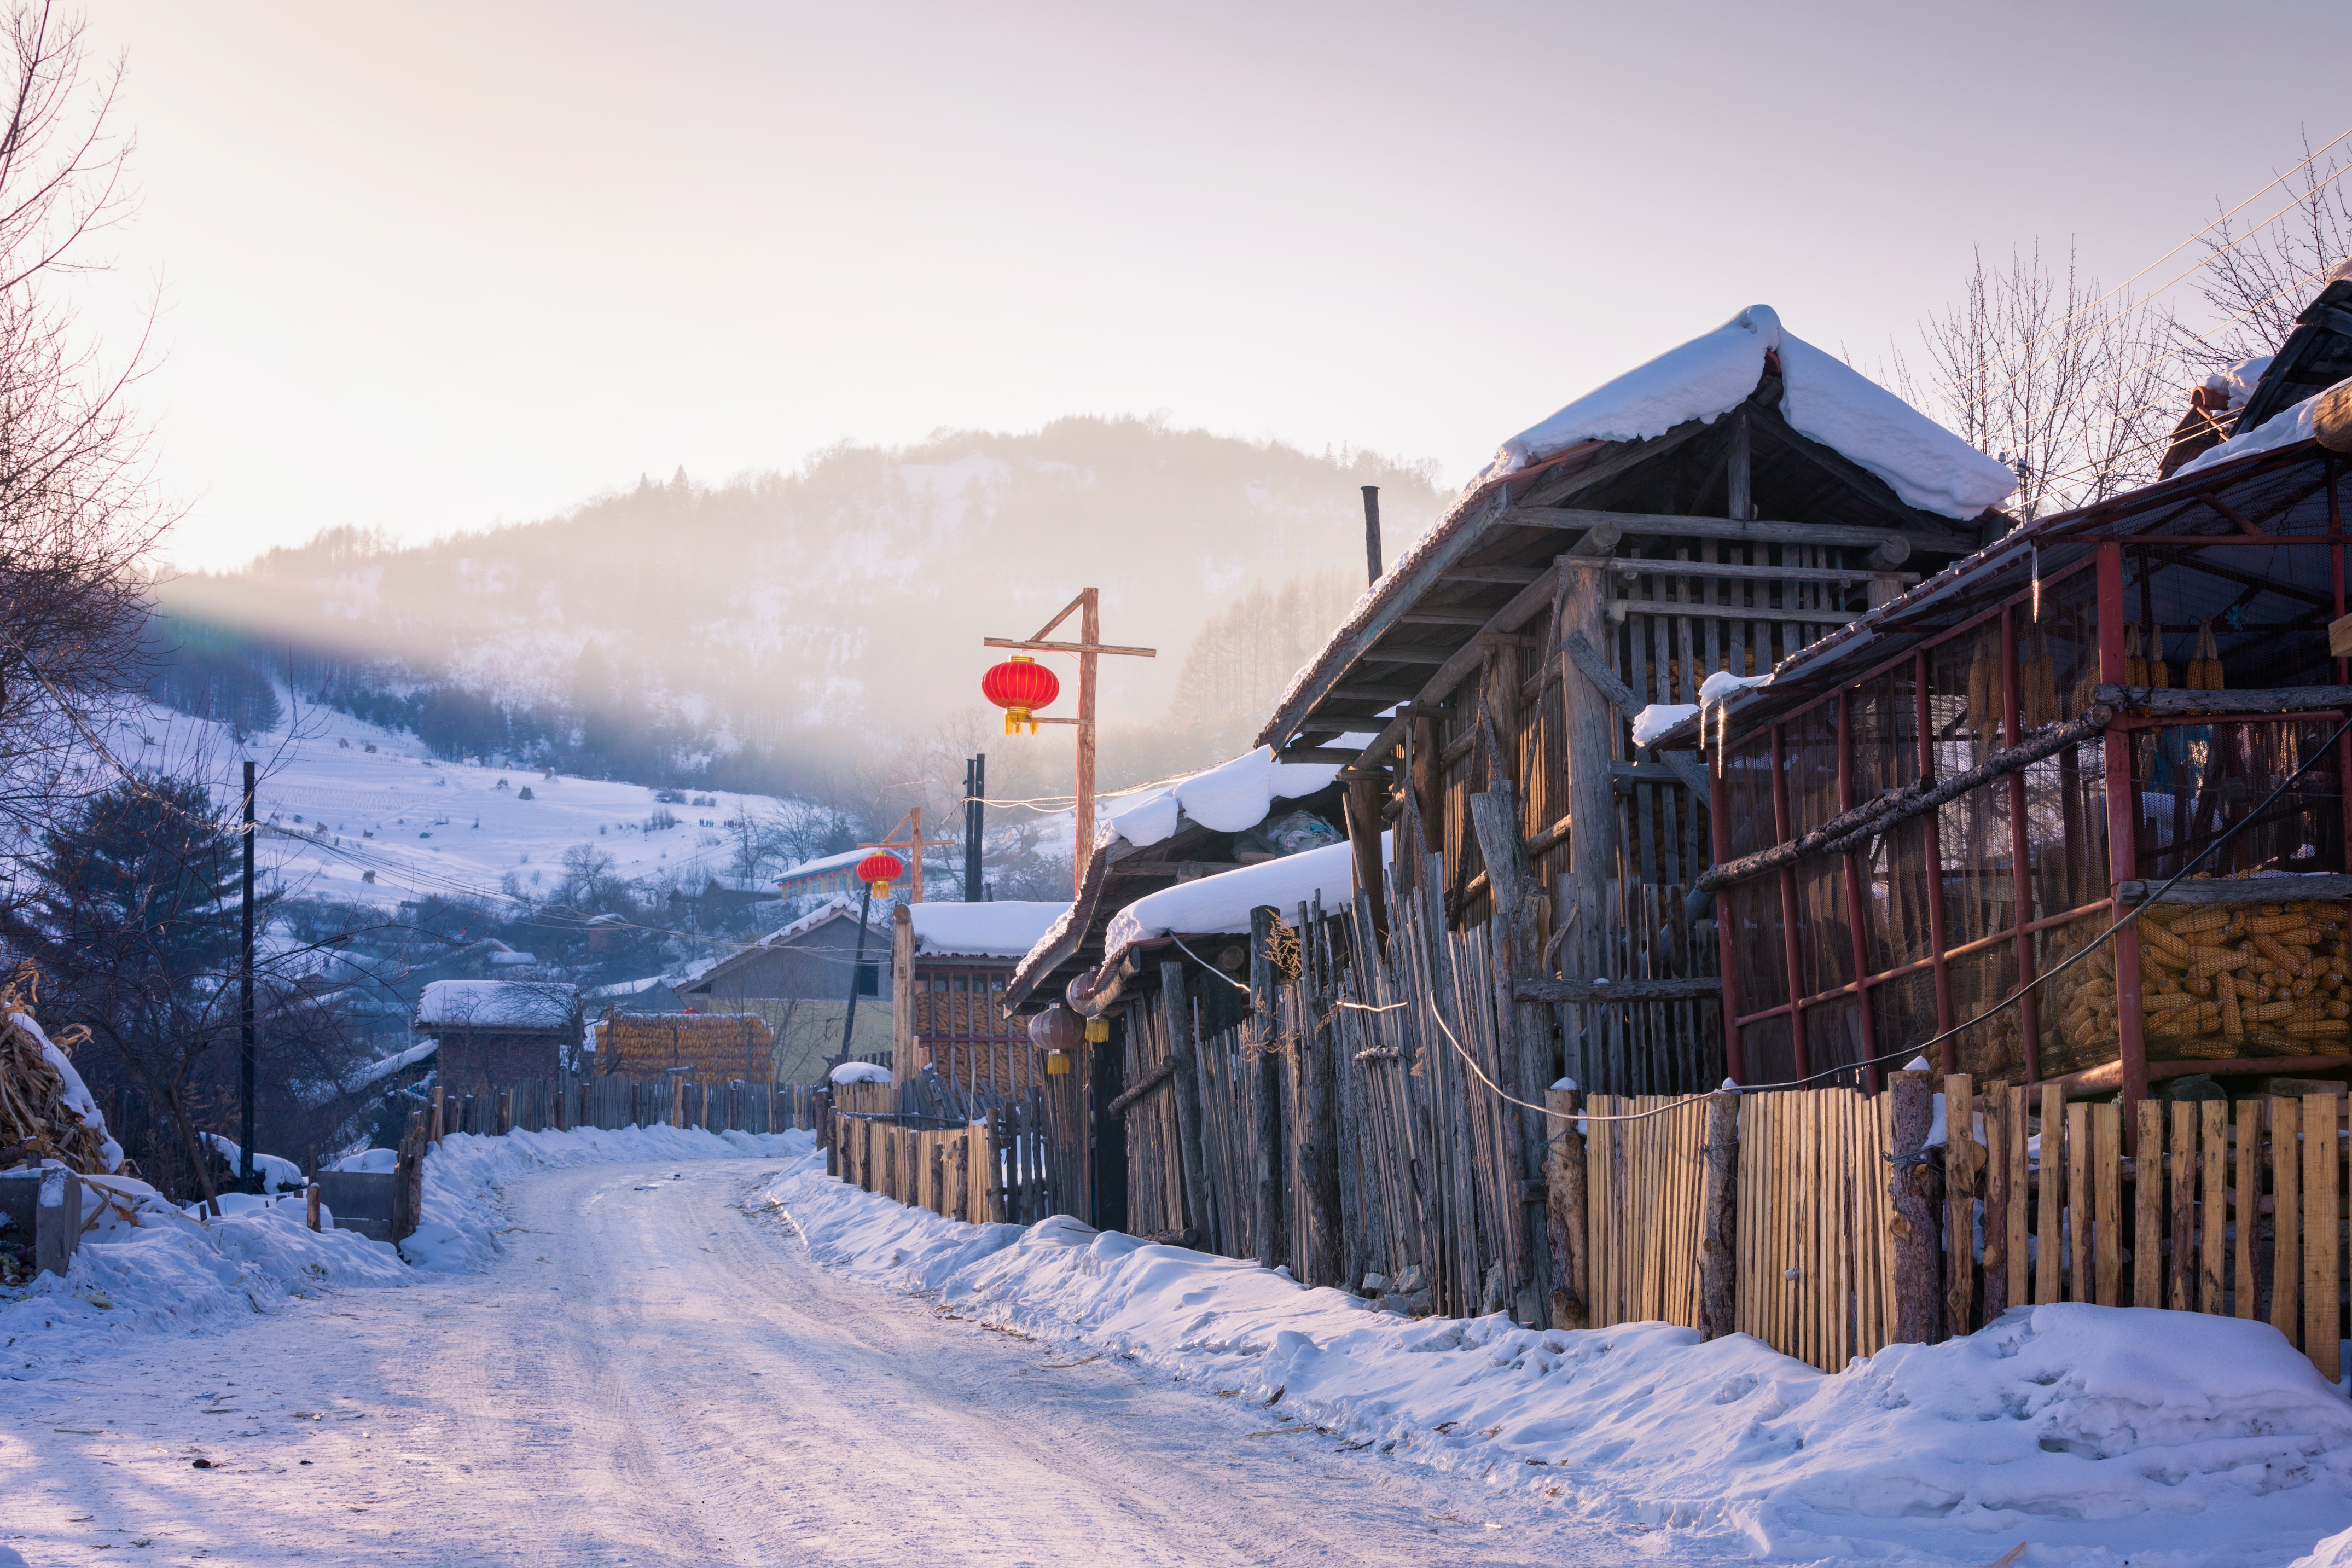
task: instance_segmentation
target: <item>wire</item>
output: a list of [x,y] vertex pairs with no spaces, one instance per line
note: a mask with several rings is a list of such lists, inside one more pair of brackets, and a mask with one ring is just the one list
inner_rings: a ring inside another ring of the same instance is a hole
[[1679,1097],[1659,1106],[1635,1112],[1599,1114],[1584,1111],[1557,1111],[1512,1096],[1495,1084],[1455,1037],[1433,1003],[1431,1011],[1452,1047],[1487,1089],[1507,1102],[1564,1120],[1613,1122],[1639,1121],[1664,1114],[1724,1092],[1745,1094],[1794,1089],[1906,1057],[1922,1056],[1934,1047],[1983,1023],[2021,1000],[2029,993],[2090,955],[2125,926],[2138,920],[2143,912],[2242,829],[2255,821],[2352,732],[2352,719],[2347,721],[2256,806],[2224,831],[2158,888],[2150,892],[2104,931],[2058,964],[2039,974],[1978,1016],[1927,1039],[1870,1058],[1839,1065],[1794,1079],[1765,1084],[1728,1085],[1725,1089]]
[[1250,989],[1247,985],[1235,981],[1202,958],[1179,938],[1171,933],[1171,940],[1207,973],[1246,994]]
[[[2305,200],[2352,172],[2352,163],[2347,163],[2323,180],[2317,183],[2303,196],[2299,196],[2248,228],[2245,232],[2227,244],[2210,250],[2205,258],[2176,276],[2155,290],[2147,299],[2159,298],[2184,280],[2264,231],[2280,217],[2302,204]],[[2069,338],[2049,355],[2031,360],[2001,382],[1960,403],[1962,408],[1975,406],[2015,383],[2021,377],[2046,363],[2057,353],[2097,331],[2124,319],[2134,307],[2127,306]],[[2210,230],[2215,226],[2210,223],[2206,228],[2177,246],[2121,285],[2035,335],[2019,347],[2018,353],[2027,352],[2037,342],[2053,332],[2059,331],[2084,312],[2096,308],[2129,287],[2132,283],[2184,247]],[[2230,214],[2215,220],[2215,224],[2224,222],[2253,199],[2251,195]],[[2313,159],[2306,159],[2305,163],[2279,177],[2284,180],[2308,164]],[[2352,130],[2336,139],[2338,143],[2352,134]],[[2267,184],[2253,194],[2259,195],[2271,187]],[[2333,147],[2336,142],[2330,142],[2328,146]]]
[[[2303,162],[2263,185],[2239,204],[2180,242],[2115,288],[2042,331],[2018,347],[2021,353],[2031,350],[2040,340],[2065,328],[2079,316],[2116,297],[2164,262],[2233,216],[2264,193],[2312,164],[2318,157],[2352,136],[2351,128],[2308,155]],[[2306,198],[2299,196],[2248,229],[2245,234],[2217,249],[2155,291],[2151,298],[2159,297],[2177,284],[2264,229]],[[2016,379],[2048,361],[2046,356],[2028,363],[1998,385],[1961,404],[1963,407],[1972,406],[2012,384]],[[2306,195],[2315,194],[2352,171],[2352,164],[2347,164],[2314,186]],[[2100,323],[2102,327],[2122,318],[2122,311]]]

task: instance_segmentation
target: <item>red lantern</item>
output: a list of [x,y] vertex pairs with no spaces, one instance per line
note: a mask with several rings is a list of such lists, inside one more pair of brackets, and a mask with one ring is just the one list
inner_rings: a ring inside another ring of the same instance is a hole
[[1033,735],[1038,727],[1033,710],[1049,706],[1059,695],[1059,681],[1052,671],[1024,655],[1016,655],[987,670],[981,687],[987,700],[1006,710],[1005,734],[1014,735],[1024,722]]
[[891,884],[904,872],[904,865],[896,858],[887,853],[877,852],[865,858],[856,866],[856,874],[860,880],[867,884],[876,899],[888,899]]

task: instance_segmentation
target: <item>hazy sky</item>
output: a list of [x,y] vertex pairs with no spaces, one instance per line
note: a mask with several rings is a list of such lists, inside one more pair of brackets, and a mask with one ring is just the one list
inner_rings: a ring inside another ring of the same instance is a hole
[[2090,269],[2119,280],[2302,154],[2352,124],[2335,5],[274,5],[110,0],[92,20],[99,52],[123,51],[141,211],[102,243],[116,263],[84,307],[90,325],[118,334],[138,299],[161,295],[163,365],[142,391],[168,491],[189,510],[171,552],[184,565],[223,565],[345,521],[417,537],[544,515],[646,472],[721,479],[843,441],[907,442],[946,426],[1025,429],[1063,414],[1152,412],[1224,433],[1434,458],[1457,483],[1506,437],[1596,382],[1762,300],[1795,332],[1869,363],[1955,289],[1971,247],[2078,240]]

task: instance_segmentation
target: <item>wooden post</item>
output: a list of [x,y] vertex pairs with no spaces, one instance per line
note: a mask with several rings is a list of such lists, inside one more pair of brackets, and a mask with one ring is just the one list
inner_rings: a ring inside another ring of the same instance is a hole
[[[1344,1222],[1340,1196],[1334,1030],[1323,1026],[1328,1014],[1317,1007],[1308,978],[1312,969],[1302,955],[1301,978],[1292,985],[1291,1015],[1298,1037],[1297,1171],[1306,1189],[1310,1223],[1303,1252],[1307,1285],[1346,1285]],[[1306,905],[1299,906],[1301,947],[1311,939]]]
[[1699,1325],[1703,1339],[1711,1340],[1737,1331],[1736,1163],[1738,1150],[1740,1096],[1720,1090],[1708,1097],[1705,1146],[1706,1162],[1702,1196]]
[[[1095,826],[1097,654],[1090,651],[1078,654],[1080,674],[1077,704],[1077,748],[1076,788],[1076,851],[1074,857],[1074,897],[1082,889],[1092,854]],[[1081,609],[1081,642],[1087,649],[1100,644],[1099,590],[1089,586],[1083,591]]]
[[511,1131],[511,1089],[501,1089],[497,1091],[495,1120],[496,1135],[503,1136]]
[[1580,1096],[1574,1089],[1553,1088],[1545,1093],[1549,1130],[1547,1142],[1546,1188],[1547,1240],[1551,1276],[1548,1304],[1552,1329],[1581,1329],[1590,1326],[1585,1140],[1574,1119]]
[[[1579,955],[1565,962],[1566,974],[1602,978],[1601,955],[1607,952],[1607,891],[1616,871],[1616,808],[1610,770],[1618,721],[1606,696],[1563,649],[1559,655],[1563,667],[1564,749],[1570,777],[1570,865],[1568,876],[1559,880],[1556,922],[1574,919],[1577,924],[1564,946]],[[1596,649],[1608,647],[1606,562],[1565,555],[1559,559],[1562,586],[1559,634],[1563,641],[1580,632]]]
[[430,1130],[428,1135],[431,1142],[437,1143],[445,1137],[446,1125],[446,1098],[445,1086],[436,1085],[432,1092]]
[[1382,781],[1377,773],[1361,773],[1344,772],[1347,829],[1353,855],[1357,885],[1370,901],[1373,929],[1369,939],[1375,943],[1385,942],[1389,922],[1385,900],[1381,844],[1384,818]]
[[[915,942],[910,909],[908,905],[893,904],[891,964],[893,1022],[893,1060],[895,1075],[901,1081],[912,1081],[918,1069],[915,1047],[915,997],[914,967]],[[914,851],[919,866],[920,849]]]
[[1280,1057],[1272,935],[1279,915],[1273,906],[1258,906],[1251,910],[1250,999],[1257,1024],[1252,1110],[1256,1160],[1254,1218],[1257,1262],[1269,1270],[1287,1261],[1282,1184],[1283,1163],[1280,1105]]
[[1947,1124],[1945,1171],[1947,1215],[1944,1232],[1949,1247],[1946,1269],[1946,1322],[1952,1336],[1970,1332],[1975,1289],[1973,1242],[1976,1163],[1973,1130],[1973,1078],[1966,1073],[1944,1076]]
[[1892,1151],[1895,1163],[1888,1179],[1895,1213],[1890,1223],[1895,1237],[1895,1331],[1891,1339],[1896,1342],[1935,1343],[1941,1282],[1939,1227],[1931,1196],[1931,1179],[1925,1163],[1926,1140],[1930,1130],[1935,1074],[1906,1069],[1888,1075],[1892,1113]]
[[1494,909],[1494,943],[1503,959],[1495,978],[1497,1019],[1507,1034],[1502,1057],[1511,1064],[1512,1092],[1523,1104],[1504,1107],[1507,1156],[1514,1159],[1523,1197],[1519,1216],[1532,1279],[1548,1279],[1546,1205],[1536,1185],[1545,1180],[1546,1116],[1529,1107],[1540,1103],[1554,1078],[1551,1009],[1542,1003],[1517,1000],[1515,981],[1541,977],[1540,895],[1523,837],[1516,791],[1508,780],[1495,780],[1490,790],[1469,796],[1469,814],[1486,862]]
[[1210,1226],[1202,1134],[1202,1111],[1193,1055],[1198,1047],[1192,1033],[1192,1014],[1186,993],[1184,967],[1181,962],[1163,962],[1160,966],[1160,994],[1171,1056],[1177,1065],[1173,1079],[1184,1212],[1182,1223],[1199,1231],[1204,1248],[1210,1245]]
[[1433,715],[1423,712],[1419,704],[1415,704],[1410,727],[1411,743],[1410,747],[1409,786],[1421,828],[1420,855],[1442,854],[1444,833],[1443,801],[1443,773],[1439,763],[1438,730]]

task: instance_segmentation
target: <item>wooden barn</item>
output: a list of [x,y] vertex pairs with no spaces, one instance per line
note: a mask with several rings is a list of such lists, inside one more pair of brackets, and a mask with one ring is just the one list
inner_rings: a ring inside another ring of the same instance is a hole
[[437,1082],[457,1093],[498,1087],[530,1079],[551,1078],[574,1065],[583,1037],[583,1009],[577,987],[568,984],[535,981],[440,980],[425,984],[414,1016],[415,1033],[440,1041],[436,1056]]
[[944,1083],[1003,1097],[1036,1088],[1040,1069],[1024,1022],[1015,1016],[1007,992],[1016,964],[1071,909],[1066,901],[994,900],[896,905],[893,914],[894,1063],[903,1075],[931,1071]]
[[[1709,677],[1755,679],[2005,531],[2014,475],[1830,355],[1799,340],[1761,305],[1591,392],[1509,442],[1445,517],[1374,584],[1340,630],[1296,679],[1259,738],[1283,760],[1341,764],[1348,828],[1381,925],[1380,832],[1393,829],[1397,891],[1429,894],[1455,930],[1494,921],[1520,985],[1512,1092],[1536,1102],[1562,1068],[1587,1088],[1631,1094],[1709,1088],[1724,1076],[1713,930],[1685,914],[1687,889],[1714,859],[1707,784],[1695,763],[1637,744],[1632,721],[1651,705],[1694,704]],[[1496,880],[1528,890],[1516,910],[1495,908]]]
[[858,899],[843,895],[828,900],[806,915],[688,974],[670,988],[688,1009],[703,1013],[755,1015],[765,1021],[776,1042],[778,1082],[795,1084],[818,1082],[839,1054],[852,986],[858,996],[850,1056],[864,1059],[886,1059],[892,1047],[894,998],[887,905],[875,909],[868,916],[861,949]]
[[1830,637],[1664,739],[1685,767],[1705,767],[1717,866],[1698,884],[1716,906],[1731,1077],[1767,1084],[1925,1047],[1946,1072],[2139,1101],[2171,1078],[2210,1074],[2242,1094],[2273,1075],[2352,1077],[2347,775],[2352,765],[2344,487],[2352,422],[2352,311],[2314,310],[2236,418],[2234,437],[2156,485],[2036,523]]

